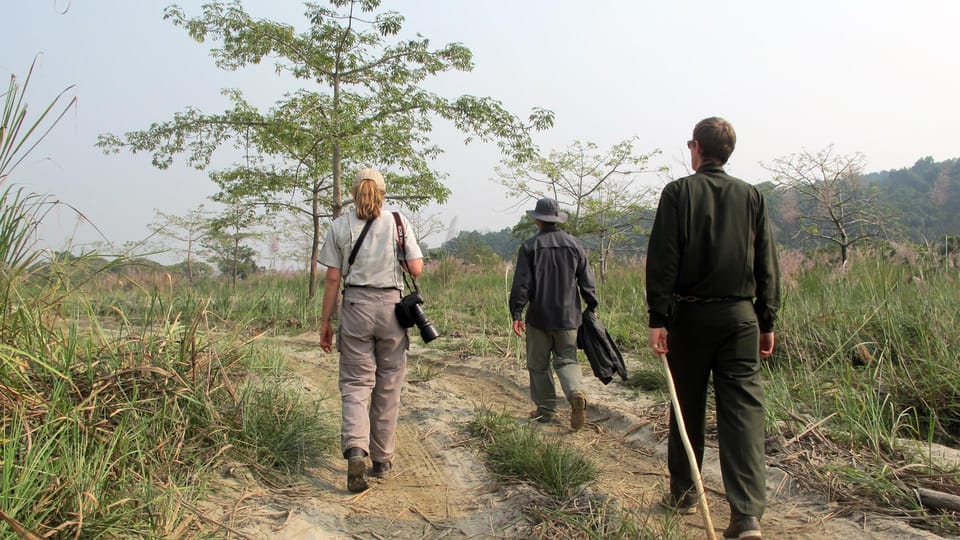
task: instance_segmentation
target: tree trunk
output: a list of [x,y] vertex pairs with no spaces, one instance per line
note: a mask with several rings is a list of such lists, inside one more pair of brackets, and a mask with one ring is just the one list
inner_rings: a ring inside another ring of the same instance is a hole
[[238,268],[238,263],[239,241],[237,238],[234,242],[232,269],[232,288],[235,289],[237,280]]
[[605,240],[605,233],[601,231],[599,240],[600,250],[600,279],[601,283],[605,283],[607,274],[607,264],[608,252]]
[[193,238],[191,233],[188,239],[187,257],[186,261],[188,277],[188,282],[193,286],[194,281],[192,265],[192,252]]
[[920,500],[923,506],[956,512],[960,512],[960,496],[924,488],[918,488],[917,492]]
[[312,206],[312,221],[313,229],[309,271],[308,298],[311,299],[315,297],[317,285],[319,265],[318,258],[320,239],[320,229],[319,194],[315,191],[313,195]]

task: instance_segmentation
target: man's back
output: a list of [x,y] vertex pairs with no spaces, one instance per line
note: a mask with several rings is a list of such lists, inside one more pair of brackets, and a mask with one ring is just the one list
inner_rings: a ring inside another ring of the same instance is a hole
[[726,174],[720,166],[706,165],[693,175],[674,181],[665,188],[654,226],[658,234],[651,237],[648,253],[648,282],[651,306],[664,313],[675,295],[707,299],[758,299],[762,305],[774,300],[776,289],[774,251],[763,197],[754,186]]
[[578,289],[588,307],[592,308],[596,306],[595,282],[582,246],[576,238],[555,227],[548,227],[524,242],[519,249],[516,268],[509,303],[511,312],[516,320],[529,302],[526,318],[527,323],[543,330],[574,329],[580,326],[582,309]]

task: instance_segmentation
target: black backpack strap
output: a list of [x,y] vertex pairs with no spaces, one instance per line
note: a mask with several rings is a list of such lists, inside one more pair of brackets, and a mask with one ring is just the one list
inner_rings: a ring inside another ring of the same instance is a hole
[[354,262],[360,246],[362,243],[368,231],[371,226],[373,219],[368,219],[360,235],[354,245],[348,260],[348,265],[352,266]]

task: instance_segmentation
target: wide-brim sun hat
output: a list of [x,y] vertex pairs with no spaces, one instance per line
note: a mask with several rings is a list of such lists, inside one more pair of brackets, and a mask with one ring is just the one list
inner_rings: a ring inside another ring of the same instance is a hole
[[562,223],[567,222],[568,214],[559,210],[559,204],[555,199],[549,198],[542,198],[537,201],[535,209],[526,211],[528,215],[537,220],[545,222]]

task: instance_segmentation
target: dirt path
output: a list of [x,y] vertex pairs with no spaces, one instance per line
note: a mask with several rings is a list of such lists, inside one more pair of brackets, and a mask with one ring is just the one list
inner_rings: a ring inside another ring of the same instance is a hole
[[[415,337],[402,400],[397,458],[392,476],[385,481],[373,480],[370,490],[356,496],[345,490],[345,461],[333,456],[328,465],[308,470],[299,486],[282,488],[259,485],[248,476],[226,476],[208,504],[209,511],[233,530],[249,538],[303,539],[381,538],[524,538],[537,534],[524,509],[537,503],[538,494],[529,486],[501,483],[491,476],[463,427],[481,406],[522,417],[531,409],[526,389],[526,371],[514,361],[488,357],[471,357],[422,347]],[[665,404],[634,396],[634,391],[614,383],[604,387],[584,366],[591,401],[586,428],[576,433],[567,428],[568,416],[561,415],[561,423],[542,426],[544,434],[580,448],[597,462],[602,474],[591,490],[618,500],[625,507],[638,510],[652,530],[665,530],[667,521],[678,519],[661,511],[655,503],[666,488]],[[774,539],[877,538],[940,538],[882,517],[862,516],[855,520],[831,517],[834,510],[814,494],[801,493],[783,473],[768,463],[768,507],[763,520],[765,537]],[[304,389],[330,396],[330,403],[339,403],[336,388],[337,356],[320,352],[318,335],[307,334],[278,340],[291,368],[303,379]],[[708,448],[703,470],[714,527],[720,537],[729,517],[723,494],[715,448]],[[702,517],[696,512],[672,528],[685,538],[706,538]]]

